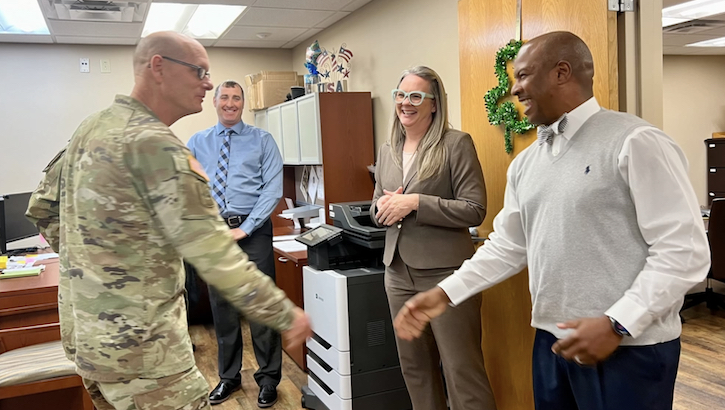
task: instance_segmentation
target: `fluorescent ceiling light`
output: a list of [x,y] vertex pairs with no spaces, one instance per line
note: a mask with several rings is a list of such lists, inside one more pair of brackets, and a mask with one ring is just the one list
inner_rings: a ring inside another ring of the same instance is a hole
[[725,0],[695,0],[669,7],[662,10],[662,26],[665,27],[683,22],[702,18],[718,14],[725,13]]
[[153,32],[169,30],[183,33],[195,38],[208,39],[214,39],[219,38],[244,10],[246,6],[218,5],[196,5],[169,3],[152,3],[146,21],[142,34],[143,38]]
[[27,34],[43,34],[48,35],[49,31],[37,0],[0,0],[0,33]]
[[711,39],[690,44],[685,45],[688,47],[725,47],[725,37],[721,37],[719,38]]

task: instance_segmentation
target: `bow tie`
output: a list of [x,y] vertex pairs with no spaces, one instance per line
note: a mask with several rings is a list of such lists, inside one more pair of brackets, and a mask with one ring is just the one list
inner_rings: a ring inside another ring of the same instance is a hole
[[546,143],[550,145],[552,144],[554,135],[561,134],[564,132],[568,123],[568,118],[565,112],[560,119],[556,122],[549,126],[543,125],[538,127],[537,132],[537,139],[540,145]]

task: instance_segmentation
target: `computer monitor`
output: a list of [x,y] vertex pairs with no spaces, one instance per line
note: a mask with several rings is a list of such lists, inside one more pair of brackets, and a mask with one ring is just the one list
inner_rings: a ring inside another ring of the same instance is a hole
[[31,237],[39,233],[37,228],[24,216],[28,206],[31,195],[31,192],[27,192],[0,196],[0,254],[7,253],[7,244],[14,241]]

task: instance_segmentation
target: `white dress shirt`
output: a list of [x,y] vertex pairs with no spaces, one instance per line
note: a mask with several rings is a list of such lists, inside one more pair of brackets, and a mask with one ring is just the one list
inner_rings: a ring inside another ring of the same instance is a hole
[[[681,301],[686,292],[705,277],[709,268],[709,249],[698,204],[687,175],[687,160],[678,146],[660,130],[651,126],[642,126],[633,130],[625,140],[617,159],[619,172],[628,185],[637,215],[637,222],[643,238],[649,246],[649,253],[644,266],[629,289],[604,313],[618,321],[636,338],[656,319]],[[494,231],[484,245],[451,276],[439,283],[454,305],[520,272],[527,264],[527,241],[515,190],[511,183],[512,177],[509,170],[503,208],[493,221]],[[555,156],[563,152],[581,126],[601,108],[595,98],[591,98],[567,114],[569,123],[563,133],[555,135],[550,148]]]

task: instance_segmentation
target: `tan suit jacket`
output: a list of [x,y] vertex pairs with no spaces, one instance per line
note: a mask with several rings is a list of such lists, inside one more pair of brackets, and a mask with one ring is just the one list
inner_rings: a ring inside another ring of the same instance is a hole
[[[376,169],[376,186],[372,204],[376,205],[378,200],[383,194],[383,190],[394,191],[402,186],[404,194],[420,194],[419,209],[410,213],[402,222],[388,227],[386,233],[384,256],[384,265],[389,266],[397,250],[404,263],[415,269],[456,268],[473,255],[475,250],[467,227],[480,225],[485,217],[486,193],[482,171],[471,136],[458,130],[448,130],[443,138],[447,153],[447,163],[442,172],[422,181],[418,179],[418,155],[415,159],[404,182],[402,169],[393,163],[392,154],[402,158],[402,148],[396,153],[391,152],[390,144],[386,143],[380,147]],[[381,226],[374,217],[377,209],[374,205],[371,217],[377,226]]]

